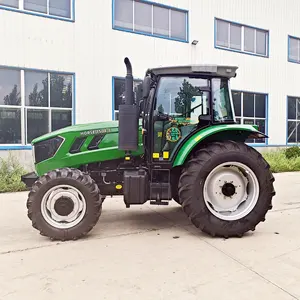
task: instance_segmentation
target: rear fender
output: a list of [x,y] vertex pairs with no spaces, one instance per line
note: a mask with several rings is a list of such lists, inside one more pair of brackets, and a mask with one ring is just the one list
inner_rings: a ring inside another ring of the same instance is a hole
[[206,143],[217,141],[231,140],[239,142],[244,142],[248,139],[268,138],[268,136],[261,132],[257,130],[255,126],[249,125],[245,125],[235,124],[233,125],[226,125],[212,126],[199,131],[193,135],[181,145],[180,149],[178,149],[173,165],[173,167],[178,167],[183,165],[191,153],[200,146]]

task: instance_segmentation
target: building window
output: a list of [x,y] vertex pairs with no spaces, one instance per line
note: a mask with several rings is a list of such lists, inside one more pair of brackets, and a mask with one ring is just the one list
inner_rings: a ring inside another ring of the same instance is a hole
[[289,61],[293,62],[300,63],[300,38],[292,37],[289,36],[288,39],[288,57]]
[[268,56],[268,43],[269,33],[268,31],[252,27],[223,20],[217,19],[216,22],[216,35],[215,40],[216,47],[244,53],[248,54],[252,54],[260,56]]
[[64,74],[41,71],[10,69],[8,68],[0,68],[0,145],[29,145],[34,138],[50,132],[67,126],[72,125],[73,99],[73,74]]
[[148,1],[126,0],[114,0],[113,23],[113,28],[143,34],[177,40],[187,42],[188,40],[188,32],[187,27],[188,21],[188,12],[186,11],[171,7],[163,6],[156,3],[152,3]]
[[0,5],[1,5],[14,8],[19,8],[19,0],[0,0]]
[[72,17],[72,5],[74,0],[0,0],[0,5],[5,7],[16,8],[22,11],[27,12],[32,12],[40,14],[69,19],[73,18]]
[[[123,103],[124,103],[125,97],[125,78],[118,77],[114,77],[113,80],[113,117],[112,115],[113,120],[118,120],[119,109],[119,105]],[[142,80],[137,79],[135,80],[134,81],[134,92],[135,102],[138,103],[142,98]]]
[[[240,124],[258,125],[260,131],[266,134],[267,110],[267,94],[255,93],[246,92],[238,91],[232,91],[233,101],[236,118],[237,122]],[[248,143],[266,143],[265,139],[253,139],[245,141]]]
[[288,113],[287,111],[288,118],[287,123],[288,133],[287,142],[290,143],[299,143],[300,141],[300,127],[299,129],[300,121],[300,97],[288,97],[287,99],[288,103],[287,107]]

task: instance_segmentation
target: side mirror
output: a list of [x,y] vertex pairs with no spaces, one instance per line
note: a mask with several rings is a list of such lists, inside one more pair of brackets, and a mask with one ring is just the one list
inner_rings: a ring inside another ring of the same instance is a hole
[[143,85],[143,99],[147,99],[149,95],[150,91],[151,79],[149,76],[147,76],[144,78]]

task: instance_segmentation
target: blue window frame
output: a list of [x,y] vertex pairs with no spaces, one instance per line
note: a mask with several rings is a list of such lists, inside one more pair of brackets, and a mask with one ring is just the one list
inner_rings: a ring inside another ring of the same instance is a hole
[[[112,120],[118,120],[119,110],[119,105],[123,103],[124,103],[125,91],[125,78],[123,77],[118,77],[114,76],[116,77],[112,77]],[[133,82],[135,101],[138,103],[139,100],[142,99],[142,85],[141,87],[142,80],[140,79],[134,79],[134,84]]]
[[[236,118],[236,121],[240,124],[258,125],[261,132],[267,134],[267,119],[268,95],[266,94],[250,92],[234,90],[232,90],[233,101]],[[252,139],[246,141],[247,143],[260,144],[266,144],[266,139]]]
[[113,29],[139,34],[173,40],[183,42],[189,42],[188,23],[188,11],[181,9],[143,0],[112,0],[113,7],[112,12],[113,13],[112,20],[113,24],[112,25]]
[[246,25],[221,19],[215,18],[215,48],[223,49],[246,54],[265,57],[269,57],[269,31]]
[[299,144],[300,142],[300,126],[299,128],[300,122],[300,97],[290,96],[288,96],[287,99],[287,144]]
[[69,21],[73,22],[75,14],[75,0],[0,0],[0,9],[24,13],[27,14],[55,19]]
[[289,62],[300,63],[300,38],[292,36],[288,36],[288,60]]
[[73,124],[75,123],[75,100],[75,73],[70,73],[31,69],[24,69],[5,67],[0,66],[0,150],[30,148],[30,144],[33,139],[42,135]]

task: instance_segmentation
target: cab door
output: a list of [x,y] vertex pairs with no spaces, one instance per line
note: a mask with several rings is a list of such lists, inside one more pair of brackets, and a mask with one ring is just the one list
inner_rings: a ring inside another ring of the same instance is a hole
[[153,117],[153,131],[152,154],[152,160],[156,162],[166,162],[171,161],[174,154],[182,142],[190,133],[199,129],[199,119],[204,117],[210,119],[209,95],[210,97],[209,80],[200,78],[178,77],[162,77],[159,82],[155,97]]

